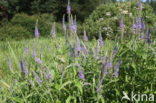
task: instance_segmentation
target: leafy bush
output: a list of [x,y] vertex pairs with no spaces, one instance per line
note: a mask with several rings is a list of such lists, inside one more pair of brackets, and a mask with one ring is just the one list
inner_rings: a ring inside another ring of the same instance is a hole
[[[11,38],[17,40],[18,37],[18,39],[18,40],[23,39],[31,38],[34,37],[34,33],[36,21],[38,20],[38,28],[40,36],[44,37],[48,35],[50,35],[50,34],[52,27],[53,23],[55,19],[53,16],[53,15],[48,14],[34,15],[30,16],[24,13],[20,13],[22,14],[16,14],[12,19],[9,25],[7,21],[5,21],[0,25],[2,25],[1,32],[2,30],[1,35],[3,34],[4,35],[0,37],[0,40],[5,40],[7,38]],[[56,27],[55,25],[56,31],[57,33],[61,33],[63,32],[62,27],[63,26],[59,23],[56,23]],[[12,35],[10,31],[9,31],[11,28],[11,31],[14,27],[15,31],[17,28],[17,31],[21,30],[19,33],[15,34],[13,33]],[[25,35],[21,34],[21,36],[17,37],[14,36],[20,35],[18,34],[21,33],[21,32],[26,34]],[[28,32],[28,33],[24,33],[26,32]],[[7,29],[8,27],[9,29]],[[3,32],[4,31],[6,32]]]
[[27,39],[32,37],[31,33],[24,28],[24,27],[18,25],[14,25],[8,24],[1,27],[3,28],[0,28],[0,32],[1,30],[0,35],[0,40],[3,40],[1,41],[8,39],[6,40],[10,39],[8,40],[12,39],[16,40]]
[[[102,36],[106,37],[106,36],[110,37],[114,37],[118,34],[120,33],[119,27],[121,15],[120,14],[120,4],[118,3],[110,3],[112,4],[102,5],[100,6],[95,10],[94,11],[85,22],[84,24],[84,28],[87,30],[89,38],[98,37],[98,31],[101,30],[104,35]],[[127,2],[122,4],[123,11],[122,11],[124,14],[124,20],[125,30],[129,30],[132,26],[132,24],[133,18],[138,17],[138,7],[136,2],[132,2],[132,8],[131,6],[132,16],[130,22],[129,19],[129,15],[128,11],[129,11],[128,3]],[[143,4],[144,9],[143,7],[142,14],[143,20],[145,20],[145,24],[152,27],[156,24],[154,24],[156,21],[156,15],[154,15],[153,10],[149,5],[147,5]]]

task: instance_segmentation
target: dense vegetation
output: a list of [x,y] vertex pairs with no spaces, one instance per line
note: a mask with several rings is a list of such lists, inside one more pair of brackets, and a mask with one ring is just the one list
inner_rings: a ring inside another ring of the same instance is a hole
[[[0,48],[0,102],[5,103],[93,103],[113,103],[146,102],[154,102],[155,98],[147,99],[149,98],[137,99],[140,97],[136,95],[136,100],[132,100],[131,93],[133,92],[137,94],[151,94],[156,95],[156,77],[155,79],[156,71],[156,28],[155,21],[156,23],[155,15],[151,7],[140,2],[132,2],[132,15],[127,15],[117,9],[120,6],[124,10],[128,4],[126,3],[118,4],[120,3],[99,6],[86,20],[83,26],[77,22],[77,16],[72,15],[71,9],[70,5],[75,2],[67,3],[67,14],[61,13],[62,23],[56,22],[57,16],[54,14],[50,14],[41,12],[45,14],[35,14],[31,16],[25,13],[16,13],[10,21],[4,20],[0,29],[0,37],[1,35]],[[131,98],[129,100],[123,99],[124,92]],[[111,29],[103,30],[105,26],[111,27]],[[35,4],[42,3],[36,0]],[[113,21],[114,16],[118,18]],[[92,27],[88,27],[88,25],[95,25]],[[42,6],[38,11],[43,10]],[[47,7],[48,11],[52,9]],[[136,6],[139,9],[134,10]],[[55,3],[58,5],[59,0]],[[148,11],[148,19],[146,17]],[[23,9],[17,9],[22,11]],[[106,33],[112,33],[109,35]],[[132,20],[128,19],[131,17]],[[105,22],[101,19],[102,17]]]

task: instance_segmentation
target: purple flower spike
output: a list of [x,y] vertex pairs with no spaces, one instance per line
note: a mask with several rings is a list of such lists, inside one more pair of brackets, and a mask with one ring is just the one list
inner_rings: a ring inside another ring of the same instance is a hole
[[116,44],[113,50],[113,55],[115,55],[117,51],[117,46]]
[[96,49],[96,56],[99,56],[100,44],[98,39],[98,41]]
[[154,31],[156,31],[156,27],[155,26]]
[[104,79],[104,75],[101,80],[99,82],[97,88],[97,92],[100,92],[102,83]]
[[35,59],[36,55],[35,50],[34,42],[33,40],[32,52],[32,55]]
[[114,76],[117,77],[118,77],[118,75],[119,67],[122,61],[121,60],[115,65]]
[[151,43],[150,36],[150,28],[149,28],[146,33],[146,40],[149,45]]
[[84,33],[83,40],[87,42],[88,40],[88,38],[86,34],[86,31],[84,29]]
[[28,69],[26,63],[26,58],[24,61],[24,71],[25,75],[28,75]]
[[70,43],[70,57],[74,57],[73,48],[73,47]]
[[64,15],[63,17],[63,30],[66,31],[66,27]]
[[25,49],[25,53],[27,56],[29,51],[28,44],[28,43],[26,43]]
[[53,80],[53,76],[48,67],[46,68],[48,72],[48,78],[52,80]]
[[70,15],[71,13],[70,0],[68,0],[67,10],[67,14]]
[[36,82],[39,84],[42,82],[40,78],[36,72],[34,70],[33,73],[36,79]]
[[99,31],[99,41],[101,48],[103,45],[103,40],[101,31]]
[[52,32],[51,32],[53,40],[56,36],[55,29],[55,23],[53,23]]
[[82,69],[79,69],[79,77],[83,80],[85,80],[84,75],[84,73]]
[[29,84],[33,87],[34,85],[32,81],[30,80],[28,80]]
[[20,64],[21,72],[25,73],[24,72],[24,68],[22,60],[22,55],[20,58]]
[[39,37],[38,26],[37,28],[38,24],[38,22],[37,20],[35,27],[35,36],[37,40]]
[[35,57],[35,61],[39,64],[42,65],[42,62],[39,58]]
[[102,57],[102,64],[105,64],[106,62],[106,57]]
[[65,44],[67,45],[68,41],[68,31],[66,34],[66,40]]
[[43,51],[44,45],[42,43],[41,50],[41,57],[43,55]]
[[123,16],[121,16],[120,23],[120,28],[122,29],[124,25],[123,22]]
[[9,56],[7,56],[8,64],[10,71],[12,71],[11,62]]
[[77,36],[76,41],[76,46],[75,51],[78,56],[80,56],[81,50],[79,39]]

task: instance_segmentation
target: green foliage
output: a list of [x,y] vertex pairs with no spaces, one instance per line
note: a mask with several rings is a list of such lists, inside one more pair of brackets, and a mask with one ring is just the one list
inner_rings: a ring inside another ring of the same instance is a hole
[[[111,38],[115,38],[116,36],[120,36],[120,32],[121,32],[119,28],[120,20],[121,16],[120,11],[120,4],[118,3],[110,3],[112,4],[102,5],[101,5],[95,10],[93,12],[85,22],[84,24],[84,28],[87,30],[88,34],[89,37],[91,38],[95,37],[98,38],[98,31],[101,30],[104,38],[108,37]],[[138,8],[137,4],[136,2],[132,2],[132,8],[131,6],[132,12],[132,16],[130,20],[129,16],[129,12],[128,14],[129,9],[128,6],[128,2],[124,3],[122,5],[123,10],[122,10],[124,14],[124,21],[125,31],[126,31],[130,30],[132,26],[132,22],[135,17],[138,17],[139,13],[137,8]],[[149,26],[154,27],[156,20],[156,16],[153,12],[153,10],[149,5],[145,4],[143,4],[143,8],[144,7],[142,11],[141,17],[143,17],[143,21],[144,20],[147,27]],[[109,15],[110,12],[110,17]]]
[[[152,51],[156,49],[153,42],[149,45],[143,40],[137,40],[140,39],[134,36],[130,39],[123,42],[119,41],[116,43],[112,41],[108,40],[104,41],[104,45],[100,48],[100,52],[99,57],[105,56],[107,57],[106,64],[108,61],[110,55],[111,57],[114,44],[117,44],[117,54],[113,56],[112,61],[113,67],[109,69],[109,74],[105,77],[103,82],[101,86],[101,91],[97,94],[97,87],[100,80],[101,70],[101,65],[102,63],[101,58],[98,58],[91,53],[92,47],[96,47],[97,41],[88,42],[88,43],[85,42],[86,46],[89,51],[88,55],[84,60],[84,53],[79,57],[70,57],[70,50],[69,45],[65,45],[65,37],[53,39],[44,39],[40,38],[37,42],[36,40],[29,40],[28,45],[30,47],[28,56],[24,53],[26,41],[19,41],[14,42],[12,41],[8,44],[0,42],[0,46],[1,48],[5,46],[6,49],[2,48],[5,52],[0,51],[1,55],[3,53],[0,63],[4,65],[1,67],[4,72],[9,71],[6,55],[9,55],[12,63],[13,72],[8,72],[3,78],[3,82],[6,77],[11,81],[4,81],[11,86],[10,90],[2,89],[0,90],[1,94],[0,99],[1,101],[10,103],[15,102],[41,102],[45,103],[70,102],[75,103],[80,102],[84,103],[93,102],[103,102],[107,103],[114,102],[122,102],[123,91],[130,93],[133,91],[135,93],[154,93],[156,85],[156,78],[152,78],[156,75],[156,61],[154,51]],[[23,62],[26,57],[27,62],[26,63],[29,70],[29,74],[23,78],[21,71],[18,67],[20,56],[24,57],[22,58]],[[42,60],[42,65],[40,65],[31,57],[32,49],[31,51],[33,41],[35,44],[36,56]],[[53,80],[46,79],[44,75],[42,75],[40,67],[47,72],[45,67],[47,66],[53,75]],[[117,78],[113,78],[114,65],[120,60],[122,60],[122,63],[119,69],[119,74]],[[79,68],[72,63],[78,63],[81,67],[84,72],[85,77],[84,81],[79,78],[78,73]],[[39,85],[37,84],[34,75],[31,71],[36,71],[40,77],[43,82]],[[32,86],[28,83],[28,79],[34,83],[34,86]],[[42,44],[44,46],[43,51],[43,55],[41,55],[41,48]],[[70,42],[74,42],[73,38],[69,38]],[[16,78],[18,81],[16,84],[14,81]],[[2,84],[2,88],[6,88],[4,84]],[[47,44],[49,45],[49,49],[47,48]],[[106,53],[108,55],[103,55]]]
[[24,27],[16,25],[7,24],[2,27],[0,29],[1,33],[0,31],[0,40],[4,41],[5,40],[9,40],[13,39],[16,40],[27,39],[32,37],[31,33],[24,28]]
[[[39,35],[43,37],[50,35],[52,27],[53,22],[54,24],[54,18],[55,20],[54,16],[49,14],[35,15],[30,16],[24,13],[20,13],[22,14],[17,14],[12,18],[10,23],[8,25],[8,21],[4,20],[3,20],[2,24],[2,28],[0,28],[2,32],[0,33],[2,36],[1,35],[0,40],[6,40],[7,38],[11,38],[17,40],[18,37],[18,40],[31,38],[34,37],[35,37],[34,34],[36,21],[38,20],[38,25]],[[56,27],[55,25],[56,31],[57,33],[61,33],[63,32],[62,28],[62,24],[58,23],[56,23]],[[18,31],[17,33],[18,34],[10,34],[12,33],[8,30],[10,29],[12,30],[13,28]],[[21,33],[22,33],[21,36],[18,36],[20,32]],[[19,32],[19,29],[20,30],[22,31]]]

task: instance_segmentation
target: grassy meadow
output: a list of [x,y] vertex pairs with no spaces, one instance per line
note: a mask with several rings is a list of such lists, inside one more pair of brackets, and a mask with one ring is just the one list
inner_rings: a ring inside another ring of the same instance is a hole
[[[119,11],[113,14],[119,16],[115,16],[110,19],[111,13],[106,10],[103,14],[98,11],[105,9],[103,5],[96,10],[99,16],[106,14],[105,18],[107,21],[105,25],[104,18],[99,18],[94,11],[87,21],[86,26],[89,31],[83,31],[81,25],[76,21],[76,17],[72,16],[70,9],[70,2],[68,1],[67,10],[68,15],[67,26],[63,15],[63,24],[51,23],[47,22],[45,24],[43,18],[37,19],[35,26],[34,22],[36,16],[30,16],[23,14],[18,14],[12,22],[4,25],[3,33],[0,33],[3,37],[0,42],[0,103],[132,103],[147,103],[153,103],[156,99],[156,29],[154,26],[155,19],[151,19],[144,21],[142,17],[142,7],[141,2],[136,6],[138,15],[133,21],[133,23],[129,23],[128,18],[131,17],[127,14],[118,14]],[[150,7],[146,5],[149,9],[152,18],[155,16]],[[106,27],[102,27],[105,29],[98,28],[98,26],[106,25],[111,24]],[[22,16],[29,19],[27,21],[21,20]],[[112,30],[111,23],[113,23],[115,30]],[[133,97],[131,93],[135,93],[137,97]],[[15,40],[14,38],[14,34],[18,34]],[[21,40],[20,37],[24,38],[24,33],[26,38]],[[119,18],[120,22],[111,22],[113,21],[117,21]],[[123,98],[127,95],[130,98]],[[95,22],[91,18],[97,19]],[[49,24],[49,28],[44,27]],[[96,29],[99,33],[95,34]],[[93,26],[96,21],[96,27]],[[115,12],[115,5],[113,9]],[[119,3],[115,4],[119,6]],[[21,24],[20,26],[15,24]],[[10,27],[12,29],[6,29]],[[78,29],[82,30],[79,32]],[[10,31],[5,34],[8,30]],[[34,34],[31,32],[35,31]],[[124,6],[126,7],[126,2]],[[50,26],[52,24],[52,29]],[[43,20],[41,23],[40,20]],[[123,21],[126,20],[126,23]],[[39,32],[42,31],[42,34]]]

